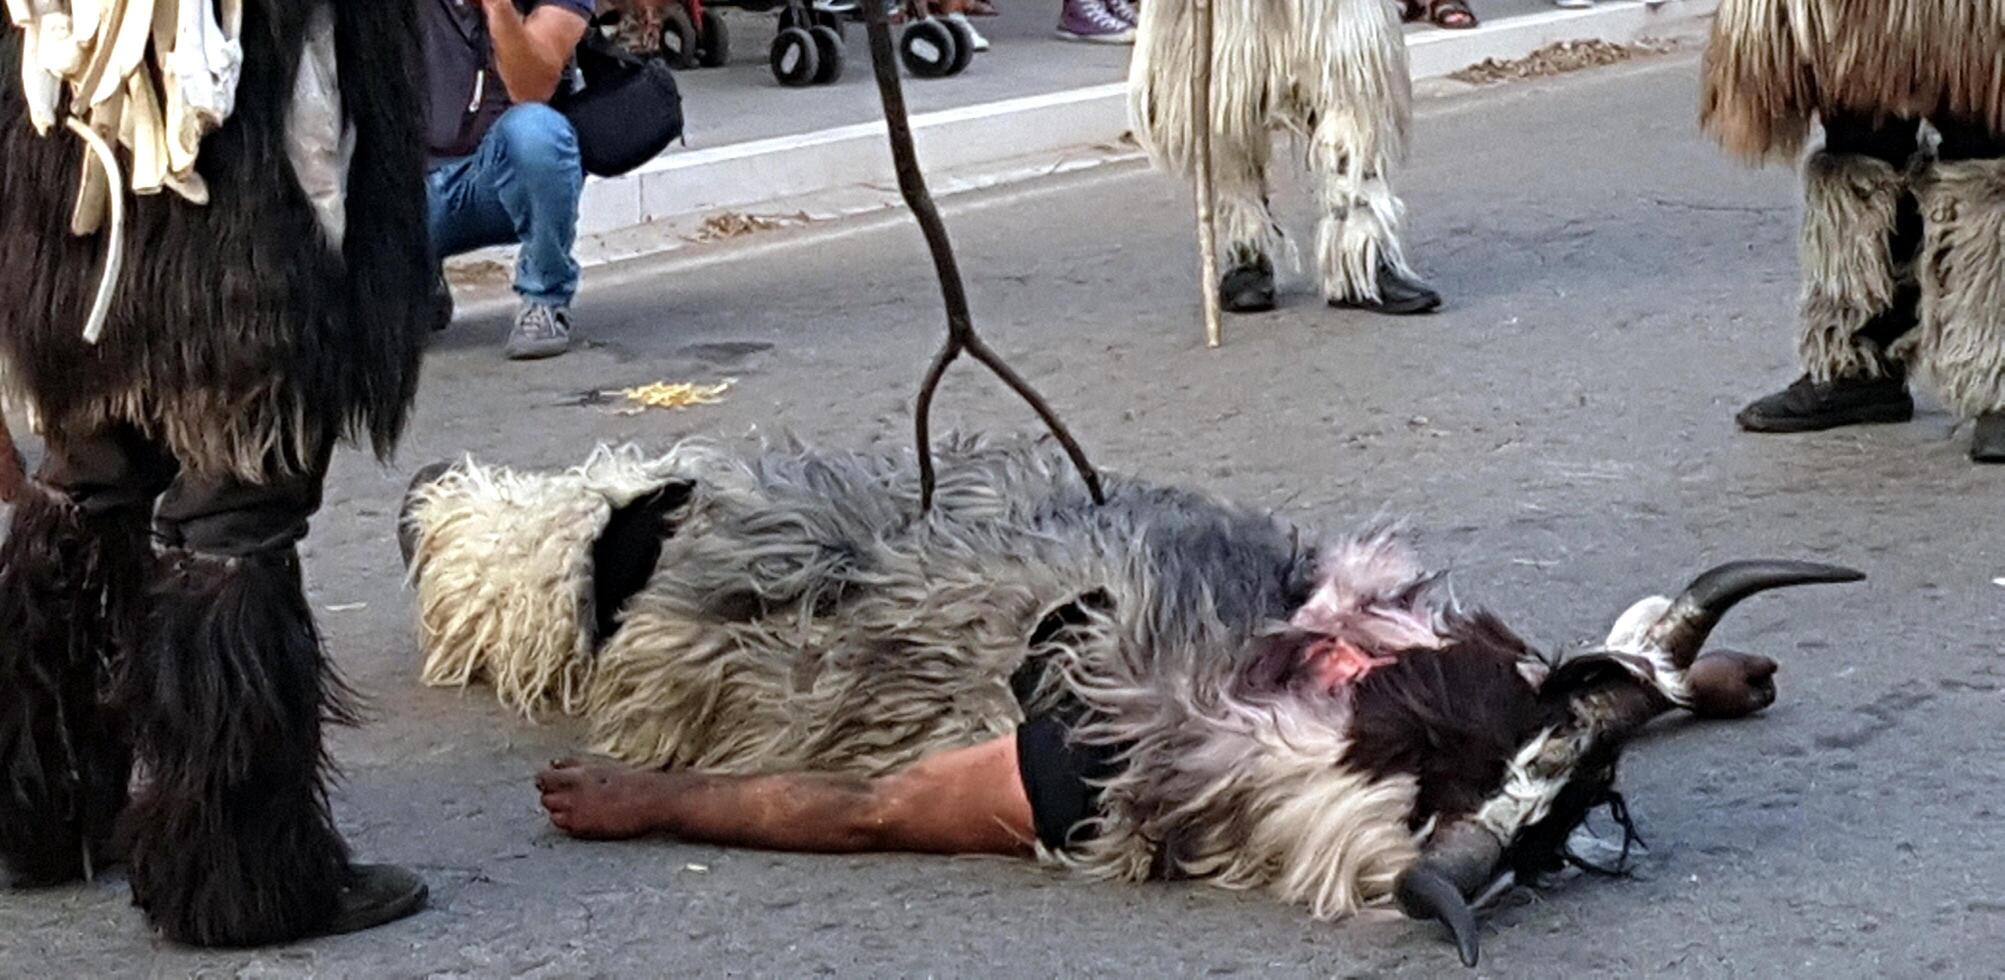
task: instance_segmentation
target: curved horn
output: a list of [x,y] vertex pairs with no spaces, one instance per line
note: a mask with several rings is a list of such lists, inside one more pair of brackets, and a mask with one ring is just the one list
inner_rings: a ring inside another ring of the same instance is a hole
[[1438,920],[1450,931],[1464,966],[1475,967],[1479,955],[1477,922],[1466,897],[1488,883],[1503,854],[1503,846],[1490,832],[1469,821],[1457,821],[1435,832],[1419,860],[1400,873],[1395,885],[1395,895],[1404,913],[1413,918]]
[[1743,599],[1766,590],[1803,584],[1852,582],[1865,579],[1865,573],[1841,566],[1801,561],[1773,560],[1753,560],[1725,563],[1697,576],[1644,637],[1644,648],[1665,651],[1680,670],[1689,667],[1709,635],[1725,613]]

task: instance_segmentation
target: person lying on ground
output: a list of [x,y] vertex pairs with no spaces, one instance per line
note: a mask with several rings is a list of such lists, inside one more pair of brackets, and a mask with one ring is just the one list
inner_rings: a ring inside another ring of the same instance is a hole
[[1462,609],[1391,528],[1328,536],[1191,491],[1114,477],[1100,505],[1053,446],[1025,441],[952,440],[940,449],[938,490],[926,512],[911,457],[787,448],[740,453],[695,440],[652,458],[632,448],[603,449],[565,473],[515,471],[470,460],[418,473],[404,506],[398,534],[418,592],[427,683],[487,683],[517,710],[585,716],[596,748],[625,767],[558,762],[536,779],[553,824],[582,838],[624,838],[662,832],[693,841],[775,849],[1035,855],[1103,878],[1198,878],[1233,887],[1262,887],[1329,918],[1395,899],[1410,913],[1442,919],[1474,959],[1473,902],[1505,871],[1530,880],[1576,861],[1567,840],[1591,812],[1606,807],[1629,834],[1614,771],[1625,743],[1656,715],[1677,708],[1716,718],[1749,715],[1774,699],[1772,660],[1728,651],[1697,656],[1719,614],[1742,597],[1776,585],[1857,579],[1852,571],[1796,562],[1731,563],[1699,577],[1679,599],[1648,598],[1625,612],[1603,645],[1566,659],[1541,655],[1490,613]]

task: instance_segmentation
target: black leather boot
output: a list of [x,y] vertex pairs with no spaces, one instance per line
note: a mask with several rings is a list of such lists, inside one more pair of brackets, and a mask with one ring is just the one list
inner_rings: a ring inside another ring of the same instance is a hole
[[1820,431],[1849,425],[1895,423],[1912,420],[1915,405],[1908,390],[1904,373],[1893,373],[1878,379],[1839,379],[1816,383],[1806,374],[1779,392],[1760,398],[1743,408],[1735,418],[1740,427],[1749,432],[1790,433]]
[[1993,412],[1979,416],[1975,423],[1974,432],[1969,454],[1974,462],[1992,464],[2005,463],[2005,413]]
[[1335,308],[1356,309],[1388,315],[1413,315],[1433,312],[1441,305],[1442,299],[1438,293],[1421,281],[1406,277],[1386,264],[1379,264],[1375,274],[1378,297],[1376,301],[1345,297],[1331,299],[1328,304]]
[[1254,255],[1237,261],[1221,278],[1220,295],[1221,309],[1231,313],[1249,313],[1270,311],[1276,307],[1276,279],[1271,261],[1265,255]]

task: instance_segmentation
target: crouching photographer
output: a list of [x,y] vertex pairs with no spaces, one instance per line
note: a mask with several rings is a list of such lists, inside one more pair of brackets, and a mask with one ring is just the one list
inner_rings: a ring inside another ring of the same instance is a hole
[[[643,61],[620,50],[593,26],[593,0],[419,0],[424,6],[428,114],[430,231],[437,259],[496,245],[519,244],[513,285],[520,301],[504,350],[511,359],[551,358],[570,349],[573,333],[570,311],[581,275],[573,251],[585,177],[624,174],[661,152],[683,132],[681,102],[672,74],[659,60]],[[450,297],[440,276],[438,326],[451,318]]]

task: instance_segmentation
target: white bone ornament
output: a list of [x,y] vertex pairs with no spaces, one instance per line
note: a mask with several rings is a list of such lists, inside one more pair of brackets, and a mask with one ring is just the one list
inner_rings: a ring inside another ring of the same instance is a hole
[[100,40],[101,48],[107,52],[104,71],[88,98],[91,104],[103,102],[128,85],[128,80],[142,64],[150,37],[152,22],[152,0],[118,0],[118,12],[115,20],[108,22]]
[[204,136],[219,127],[234,109],[234,99],[242,65],[241,31],[242,7],[240,0],[223,0],[223,17],[219,23],[213,0],[183,0],[178,4],[179,22],[173,46],[161,68],[175,77],[181,108],[178,128],[168,135],[191,160]]
[[[232,111],[242,65],[243,0],[4,0],[9,26],[23,32],[20,82],[30,121],[39,135],[49,136],[59,124],[86,144],[71,216],[71,233],[85,237],[108,229],[106,253],[96,297],[83,334],[95,344],[108,317],[124,250],[124,193],[155,194],[170,188],[193,205],[207,204],[208,188],[194,168],[202,138],[222,125]],[[112,142],[124,145],[132,162],[128,173],[122,173]],[[336,137],[339,173],[344,173],[350,147]],[[325,72],[332,74],[331,27],[327,27]],[[324,225],[329,222],[326,203],[316,200]],[[338,240],[338,217],[329,232]]]
[[[103,101],[91,97],[112,69],[119,23],[127,7],[127,0],[109,0],[100,10],[100,18],[91,22],[90,46],[80,75],[71,79],[73,104],[96,105],[109,100],[110,94]],[[79,29],[86,23],[80,15],[74,18]],[[82,8],[79,3],[72,9],[80,12]],[[113,95],[120,89],[114,86]]]
[[[116,159],[107,153],[91,152],[82,156],[79,189],[72,214],[71,231],[76,236],[90,236],[103,228],[113,193],[113,180],[117,175]],[[90,109],[87,125],[73,116],[69,121],[71,131],[84,138],[92,151],[98,150],[98,143],[85,135],[86,129],[102,142],[116,136],[123,99],[116,97]],[[121,223],[114,222],[112,228],[113,245],[123,236]]]
[[1651,596],[1635,603],[1620,616],[1608,635],[1604,645],[1609,651],[1637,655],[1645,654],[1644,639],[1649,630],[1660,621],[1672,605],[1672,599],[1664,596]]
[[[71,10],[63,6],[61,0],[25,0],[30,12],[31,28],[37,36],[36,56],[43,70],[60,77],[68,77],[81,70],[83,63],[82,39],[75,36]],[[93,27],[96,7],[94,3],[90,9]]]
[[32,22],[24,28],[25,34],[21,57],[21,89],[26,102],[31,123],[38,135],[47,136],[55,125],[60,101],[62,84],[60,79],[43,68],[38,60],[39,32],[33,29]]
[[168,175],[164,129],[159,105],[150,71],[138,71],[130,75],[127,82],[126,109],[121,127],[132,158],[131,186],[137,195],[158,194],[163,188]]

